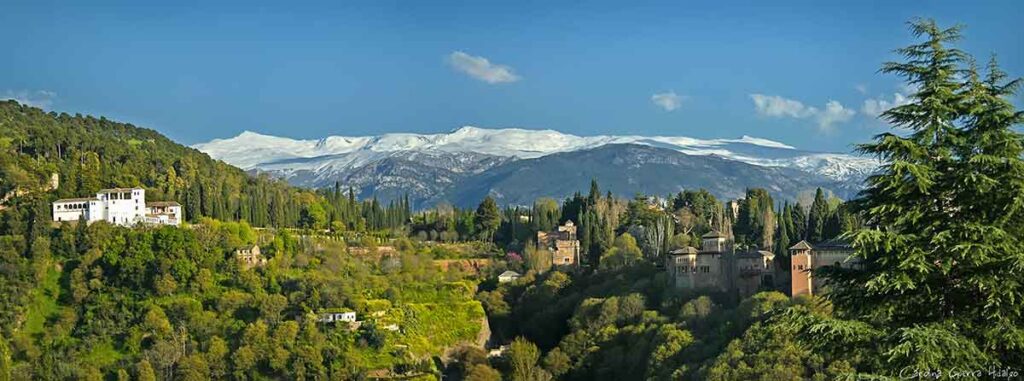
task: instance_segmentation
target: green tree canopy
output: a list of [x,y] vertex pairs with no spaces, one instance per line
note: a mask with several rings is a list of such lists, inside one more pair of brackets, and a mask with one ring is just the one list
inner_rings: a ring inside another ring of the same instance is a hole
[[475,216],[476,230],[487,239],[490,240],[501,223],[501,218],[500,211],[495,201],[492,197],[488,196],[478,205]]
[[913,21],[910,30],[924,41],[897,50],[906,60],[884,64],[883,72],[899,75],[917,89],[910,103],[887,110],[881,117],[903,132],[879,134],[873,142],[859,146],[862,152],[877,156],[883,163],[879,173],[867,179],[867,187],[853,205],[868,225],[851,233],[858,267],[825,267],[816,273],[830,281],[834,288],[828,296],[845,319],[823,318],[805,315],[797,319],[805,334],[818,346],[851,356],[873,359],[864,364],[868,371],[891,375],[906,366],[927,370],[948,369],[988,369],[996,365],[1024,365],[1024,255],[1022,215],[1024,208],[1024,138],[1013,129],[1024,119],[1008,99],[1017,89],[1020,80],[1009,81],[993,62],[983,80],[966,54],[950,45],[960,38],[960,28],[941,29],[933,20]]

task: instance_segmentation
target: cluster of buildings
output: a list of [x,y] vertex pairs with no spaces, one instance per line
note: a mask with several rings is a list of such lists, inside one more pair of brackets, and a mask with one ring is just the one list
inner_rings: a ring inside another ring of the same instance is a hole
[[235,250],[235,257],[242,268],[249,269],[256,267],[261,267],[265,266],[267,262],[267,258],[263,256],[258,245],[247,245]]
[[[741,298],[745,298],[763,290],[789,291],[791,296],[808,295],[820,292],[824,285],[823,280],[814,278],[812,274],[813,270],[822,266],[849,266],[848,258],[854,253],[849,244],[836,240],[813,244],[801,241],[789,248],[790,266],[781,265],[773,252],[762,250],[736,250],[730,237],[715,231],[702,235],[700,249],[688,247],[671,251],[666,258],[665,269],[676,288],[709,290],[734,294]],[[571,268],[580,265],[581,244],[577,237],[577,228],[572,221],[568,221],[551,232],[537,232],[537,245],[539,250],[545,250],[550,253],[553,266]],[[507,271],[499,276],[499,283],[513,282],[522,275],[511,271]]]
[[717,232],[710,232],[701,237],[702,244],[700,249],[688,247],[671,251],[667,257],[666,270],[670,278],[678,288],[715,290],[721,292],[737,291],[742,298],[752,295],[762,288],[774,288],[777,275],[774,254],[767,251],[758,251],[736,252],[727,237]]
[[146,202],[144,188],[114,188],[100,190],[94,197],[61,199],[54,201],[52,205],[52,220],[56,222],[69,221],[83,221],[90,223],[102,221],[121,226],[130,226],[140,223],[154,225],[168,225],[179,226],[184,218],[181,205],[173,201],[166,201]]
[[726,293],[733,293],[744,299],[760,291],[786,288],[785,280],[789,279],[789,291],[791,296],[810,295],[820,291],[824,285],[823,281],[812,276],[813,269],[827,265],[844,265],[853,252],[850,246],[839,241],[832,241],[816,245],[801,241],[790,248],[791,268],[780,266],[772,252],[762,250],[736,251],[731,242],[725,235],[712,231],[701,237],[701,249],[687,247],[671,251],[666,259],[665,267],[670,279],[677,288],[711,290]]
[[538,250],[546,250],[551,253],[551,262],[553,266],[560,267],[573,267],[580,263],[581,247],[580,242],[577,238],[577,228],[571,220],[559,226],[553,231],[550,232],[538,231],[536,239]]

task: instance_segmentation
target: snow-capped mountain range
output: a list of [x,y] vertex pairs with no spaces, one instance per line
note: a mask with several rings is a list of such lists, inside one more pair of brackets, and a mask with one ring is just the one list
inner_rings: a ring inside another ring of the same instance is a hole
[[297,185],[319,187],[339,182],[359,188],[364,195],[388,196],[389,191],[419,195],[425,201],[442,199],[448,188],[456,187],[464,178],[513,162],[536,160],[552,155],[579,152],[607,146],[632,145],[649,146],[690,156],[703,156],[768,168],[784,168],[802,171],[824,182],[834,182],[838,184],[856,184],[877,167],[876,160],[847,154],[806,151],[776,141],[746,136],[736,139],[699,139],[675,136],[649,136],[627,135],[576,136],[552,130],[492,129],[464,126],[448,133],[428,134],[398,133],[357,137],[331,136],[316,140],[300,140],[264,135],[247,131],[235,137],[215,140],[192,146],[215,158],[247,170],[266,172],[284,178]]

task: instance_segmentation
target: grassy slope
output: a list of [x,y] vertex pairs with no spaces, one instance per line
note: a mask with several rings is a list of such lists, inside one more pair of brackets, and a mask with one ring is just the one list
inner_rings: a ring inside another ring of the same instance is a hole
[[30,292],[30,302],[27,307],[25,324],[23,333],[27,335],[34,335],[42,332],[46,323],[47,319],[54,315],[58,312],[59,308],[57,301],[61,290],[59,282],[61,276],[61,272],[52,266],[47,266],[48,268],[42,280],[37,287]]

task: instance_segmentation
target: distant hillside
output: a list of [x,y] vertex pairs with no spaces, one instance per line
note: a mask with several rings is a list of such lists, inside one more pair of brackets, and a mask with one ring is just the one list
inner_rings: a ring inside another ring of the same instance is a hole
[[444,197],[445,192],[469,178],[497,165],[512,161],[508,158],[476,153],[451,153],[433,150],[428,151],[362,152],[346,156],[345,164],[359,161],[358,165],[338,165],[339,158],[335,155],[306,159],[285,159],[264,164],[258,169],[251,170],[250,173],[266,173],[286,180],[293,185],[314,188],[331,187],[337,182],[347,187],[353,187],[361,200],[374,197],[384,200],[397,200],[408,194],[419,207],[428,207]]
[[103,188],[141,186],[147,189],[147,199],[177,201],[184,205],[187,218],[192,221],[203,215],[226,220],[244,219],[255,225],[295,226],[299,217],[298,193],[306,192],[267,177],[251,177],[239,169],[211,158],[198,150],[181,145],[152,130],[95,117],[49,112],[20,104],[14,101],[0,101],[0,193],[6,194],[15,189],[30,190],[43,188],[52,173],[60,174],[60,187],[48,198],[88,196]]
[[637,193],[665,195],[687,189],[704,188],[719,197],[729,199],[742,197],[746,189],[756,187],[765,188],[778,197],[795,200],[799,192],[820,187],[832,190],[842,198],[851,195],[840,184],[806,172],[790,168],[758,166],[710,155],[704,156],[687,155],[674,150],[634,144],[614,144],[587,150],[562,153],[513,162],[495,167],[460,184],[447,193],[445,198],[457,205],[467,206],[489,194],[502,204],[528,205],[541,196],[565,197],[588,187],[592,178],[596,179],[602,188],[620,196],[631,197]]

